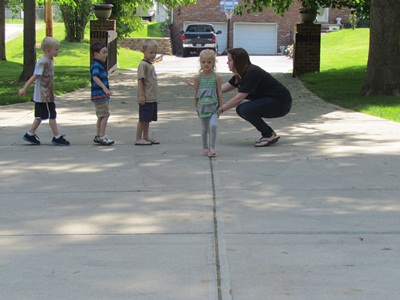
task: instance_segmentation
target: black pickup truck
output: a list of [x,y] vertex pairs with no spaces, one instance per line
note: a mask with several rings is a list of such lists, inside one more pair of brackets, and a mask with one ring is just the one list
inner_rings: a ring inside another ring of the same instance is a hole
[[218,53],[217,34],[221,34],[221,30],[216,32],[211,24],[205,24],[192,24],[188,25],[185,31],[181,31],[182,36],[183,54],[182,52],[183,57],[187,57],[192,52],[200,53],[204,49],[211,49]]

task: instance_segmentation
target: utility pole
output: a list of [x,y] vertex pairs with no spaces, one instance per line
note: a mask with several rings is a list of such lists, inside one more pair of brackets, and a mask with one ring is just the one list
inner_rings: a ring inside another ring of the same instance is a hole
[[52,5],[51,0],[46,0],[45,3],[45,14],[46,32],[46,36],[53,37],[53,16]]
[[224,51],[223,50],[223,54],[227,54],[228,51],[230,47],[230,30],[231,26],[230,22],[232,17],[234,13],[235,4],[236,4],[234,0],[224,0],[224,9],[227,19],[227,45]]

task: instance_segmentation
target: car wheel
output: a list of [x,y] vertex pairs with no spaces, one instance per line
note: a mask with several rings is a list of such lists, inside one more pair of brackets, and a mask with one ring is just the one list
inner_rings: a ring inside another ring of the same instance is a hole
[[183,48],[183,52],[182,56],[184,57],[188,57],[190,53],[190,50],[187,48]]

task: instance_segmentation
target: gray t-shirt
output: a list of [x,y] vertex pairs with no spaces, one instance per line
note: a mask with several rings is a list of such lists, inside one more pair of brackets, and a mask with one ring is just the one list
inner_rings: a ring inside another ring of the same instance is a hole
[[[139,65],[137,73],[137,76],[138,80],[143,79],[144,81],[144,92],[146,103],[158,102],[158,85],[156,72],[153,64],[145,60],[142,60]],[[138,102],[139,100],[139,90],[138,92]]]

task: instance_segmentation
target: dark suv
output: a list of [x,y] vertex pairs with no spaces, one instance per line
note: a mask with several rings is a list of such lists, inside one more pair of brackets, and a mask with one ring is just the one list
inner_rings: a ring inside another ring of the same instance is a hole
[[181,31],[182,35],[183,57],[187,57],[192,52],[200,53],[204,49],[211,49],[218,53],[217,34],[221,34],[221,30],[216,32],[211,24],[206,24],[202,23],[200,24],[192,24],[188,25],[185,31]]

